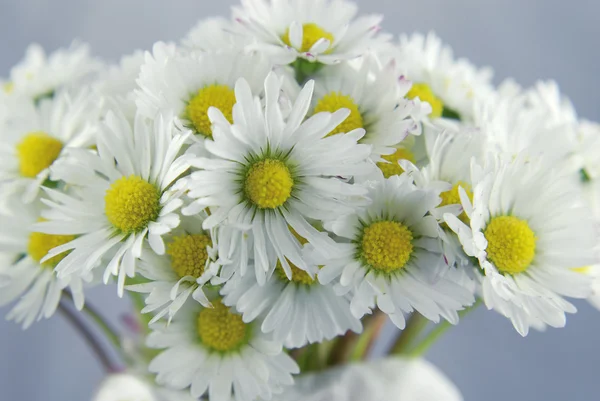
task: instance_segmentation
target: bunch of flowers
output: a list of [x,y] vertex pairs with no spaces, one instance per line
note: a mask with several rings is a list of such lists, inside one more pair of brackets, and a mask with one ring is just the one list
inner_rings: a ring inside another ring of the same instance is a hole
[[[419,355],[450,325],[456,325],[463,314],[480,304],[505,316],[524,337],[530,328],[563,327],[575,307],[565,298],[594,298],[600,207],[600,126],[580,119],[552,81],[523,89],[511,80],[494,87],[491,71],[457,58],[434,34],[402,36],[397,41],[380,30],[380,15],[358,16],[356,4],[336,0],[243,0],[230,19],[203,20],[179,43],[156,43],[152,50],[125,56],[118,65],[107,65],[91,56],[88,47],[79,43],[49,55],[34,44],[0,84],[0,305],[15,303],[7,317],[25,327],[60,310],[83,328],[73,306],[93,317],[123,356],[121,363],[147,385],[149,399],[208,399],[212,401],[294,400],[294,376],[365,359],[388,317],[402,332],[390,355]],[[137,312],[135,336],[120,338],[84,300],[87,288],[115,282],[118,296],[131,296]],[[124,378],[129,392],[138,387]]]

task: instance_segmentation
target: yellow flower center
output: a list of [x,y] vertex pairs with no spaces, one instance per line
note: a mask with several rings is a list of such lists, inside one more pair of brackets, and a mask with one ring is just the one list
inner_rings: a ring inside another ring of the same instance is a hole
[[531,264],[535,256],[536,244],[536,237],[526,221],[513,216],[499,216],[491,219],[484,232],[484,236],[488,242],[487,251],[487,257],[501,273],[515,274],[524,272]]
[[[439,207],[450,205],[461,204],[459,193],[459,187],[462,187],[465,191],[468,197],[472,203],[473,197],[470,185],[467,182],[459,181],[453,186],[451,190],[444,192],[440,194],[442,201],[439,206]],[[469,224],[469,218],[464,211],[457,217],[466,224]]]
[[362,241],[362,255],[368,265],[375,269],[386,273],[390,273],[403,268],[410,259],[413,249],[412,241],[413,237],[412,233],[404,224],[394,221],[379,221],[368,226],[364,230]]
[[[325,53],[329,52],[333,43],[334,39],[333,35],[323,29],[315,23],[306,23],[302,25],[303,31],[303,35],[301,48],[297,50],[299,50],[302,52],[308,52],[317,41],[323,38],[329,40],[330,44],[329,48]],[[289,27],[281,38],[284,43],[289,46],[292,47],[289,36]]]
[[3,84],[2,88],[5,93],[10,94],[14,89],[14,83],[12,82],[7,82]]
[[289,169],[282,161],[275,159],[264,159],[253,164],[246,175],[244,187],[246,195],[257,207],[264,209],[264,208],[273,209],[283,205],[291,195],[294,183]]
[[160,210],[160,191],[153,185],[137,176],[132,175],[128,177],[123,177],[115,181],[106,192],[105,197],[105,213],[110,223],[122,232],[126,234],[137,232],[147,227],[149,223],[157,218]]
[[63,143],[59,140],[44,132],[39,131],[27,134],[23,139],[16,147],[19,164],[19,169],[22,176],[30,178],[34,178],[42,171],[50,166],[59,156],[63,148]]
[[171,267],[177,273],[179,277],[191,276],[198,279],[204,272],[208,256],[207,246],[212,246],[211,238],[207,235],[201,234],[185,234],[180,236],[175,237],[172,242],[168,244],[166,252],[171,258]]
[[573,271],[582,274],[589,274],[591,269],[591,267],[589,266],[582,266],[584,267],[572,268],[570,269]]
[[357,105],[354,101],[351,96],[343,94],[339,92],[331,92],[322,97],[318,102],[314,110],[314,114],[321,112],[328,112],[332,113],[342,108],[346,108],[350,110],[350,115],[332,131],[328,135],[328,136],[340,133],[346,133],[358,128],[364,128],[364,124],[362,116]]
[[433,93],[431,89],[427,84],[423,83],[414,83],[406,96],[409,99],[413,99],[417,97],[422,101],[424,101],[430,104],[432,108],[432,112],[430,114],[430,118],[437,118],[441,117],[443,112],[444,106],[443,102]]
[[234,313],[219,300],[212,302],[213,308],[205,308],[199,313],[197,321],[197,329],[199,337],[204,345],[216,351],[223,352],[227,352],[234,351],[247,342],[248,332],[248,326],[242,321],[242,317],[238,314]]
[[378,162],[377,165],[382,172],[385,178],[397,175],[401,175],[404,171],[398,163],[399,160],[407,160],[415,164],[415,158],[413,153],[409,150],[405,148],[399,147],[393,154],[387,155],[381,157],[390,163],[382,162]]
[[207,137],[212,137],[212,126],[208,116],[208,108],[213,107],[219,109],[230,123],[233,123],[233,107],[236,102],[235,93],[228,85],[212,84],[201,89],[189,100],[185,110],[185,118],[189,120],[192,124],[194,129],[199,133]]
[[[29,256],[38,263],[47,255],[49,251],[58,246],[63,245],[75,239],[75,235],[56,235],[34,232],[30,235],[27,250]],[[65,252],[53,257],[42,264],[43,267],[52,269],[63,259],[67,256],[69,252]]]

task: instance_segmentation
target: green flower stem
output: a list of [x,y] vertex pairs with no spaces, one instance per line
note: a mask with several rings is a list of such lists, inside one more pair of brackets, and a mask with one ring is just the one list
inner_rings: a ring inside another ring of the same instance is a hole
[[[107,339],[112,345],[118,355],[125,360],[122,350],[121,340],[117,330],[88,302],[84,306],[82,310],[83,313],[100,329]],[[73,297],[70,291],[64,290],[63,294],[67,298],[73,303]]]
[[359,335],[353,332],[349,331],[344,335],[340,338],[338,338],[333,346],[331,351],[327,362],[327,366],[334,366],[343,364],[349,359],[352,352],[359,340]]
[[391,355],[403,355],[408,353],[408,351],[416,339],[427,325],[430,322],[418,312],[413,312],[412,316],[409,319],[405,328],[401,333],[390,352]]
[[90,347],[107,373],[119,371],[118,367],[112,363],[109,353],[105,350],[102,344],[95,336],[93,332],[83,321],[77,311],[72,310],[72,308],[66,305],[65,299],[64,298],[60,300],[58,309],[66,319],[82,337],[84,340]]
[[365,326],[366,326],[362,334],[359,338],[350,356],[350,361],[358,361],[365,360],[368,356],[382,329],[387,319],[387,315],[380,311],[376,311],[373,318],[366,322]]
[[[407,354],[412,357],[419,357],[425,354],[438,339],[452,326],[448,321],[444,320],[435,327],[413,348]],[[461,319],[475,309],[482,303],[479,298],[474,305],[458,313]]]

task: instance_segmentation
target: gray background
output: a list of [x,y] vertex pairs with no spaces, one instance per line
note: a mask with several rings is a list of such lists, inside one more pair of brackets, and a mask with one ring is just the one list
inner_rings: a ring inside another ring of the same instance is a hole
[[[482,0],[416,0],[410,1],[358,0],[363,12],[385,13],[384,28],[393,33],[435,30],[454,48],[457,55],[468,57],[475,63],[493,65],[498,81],[511,75],[526,86],[541,78],[555,78],[560,82],[562,90],[572,99],[581,116],[594,120],[600,120],[600,90],[598,78],[599,2],[591,0],[560,1],[556,0],[506,0],[493,2]],[[467,401],[591,401],[600,399],[600,347],[598,343],[600,328],[600,313],[579,301],[579,314],[570,317],[566,329],[554,329],[542,334],[534,332],[524,339],[513,330],[509,322],[497,315],[481,309],[466,318],[434,347],[428,355],[461,389]],[[235,1],[176,0],[172,1],[148,0],[30,0],[24,1],[0,0],[0,76],[7,76],[10,67],[20,59],[27,44],[35,40],[49,50],[68,45],[73,38],[77,37],[91,44],[96,54],[111,60],[138,48],[147,49],[156,40],[178,40],[201,16],[228,15],[229,6]],[[82,341],[76,337],[60,316],[36,325],[25,333],[13,324],[0,321],[0,401],[88,400],[93,388],[101,378],[101,370]],[[120,315],[127,311],[127,303],[117,299],[113,288],[98,288],[91,291],[91,301],[102,308],[118,324]]]

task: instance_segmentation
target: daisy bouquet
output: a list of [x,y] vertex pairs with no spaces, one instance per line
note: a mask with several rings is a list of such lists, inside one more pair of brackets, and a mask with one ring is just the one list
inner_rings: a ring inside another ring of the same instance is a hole
[[[13,304],[6,317],[26,328],[60,310],[88,341],[111,375],[95,399],[248,401],[261,400],[461,400],[460,393],[434,368],[418,358],[446,329],[479,304],[506,317],[523,337],[531,328],[564,327],[567,313],[577,312],[567,298],[586,298],[596,304],[598,249],[600,125],[581,120],[553,81],[524,89],[509,79],[495,87],[490,70],[456,57],[435,34],[402,36],[397,40],[379,29],[380,15],[359,16],[356,5],[342,0],[243,0],[230,17],[202,20],[178,43],[156,43],[151,50],[125,56],[118,65],[108,65],[92,56],[81,42],[49,55],[33,44],[0,88],[0,305]],[[84,297],[88,287],[114,283],[118,297],[129,296],[135,308],[124,329],[114,329]],[[382,361],[365,363],[388,318],[398,330],[398,339]],[[103,337],[115,348],[108,352]]]

